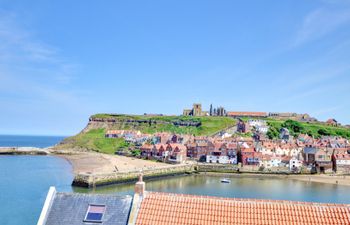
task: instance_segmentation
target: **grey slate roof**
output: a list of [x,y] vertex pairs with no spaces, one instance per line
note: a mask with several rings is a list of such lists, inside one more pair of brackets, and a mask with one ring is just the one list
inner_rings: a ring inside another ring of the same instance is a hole
[[317,150],[316,148],[312,147],[305,147],[304,149],[304,153],[307,154],[316,154]]
[[[48,225],[97,225],[125,225],[127,224],[132,201],[132,197],[130,196],[103,195],[99,194],[90,194],[68,193],[56,193],[45,224]],[[104,214],[102,223],[94,223],[84,222],[85,217],[89,204],[99,204],[106,205],[105,213]]]

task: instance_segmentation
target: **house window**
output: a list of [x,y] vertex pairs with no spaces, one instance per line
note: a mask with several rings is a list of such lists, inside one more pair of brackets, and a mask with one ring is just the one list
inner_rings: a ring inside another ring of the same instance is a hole
[[105,205],[89,204],[89,205],[84,221],[85,222],[102,223],[103,216],[105,211],[106,207]]

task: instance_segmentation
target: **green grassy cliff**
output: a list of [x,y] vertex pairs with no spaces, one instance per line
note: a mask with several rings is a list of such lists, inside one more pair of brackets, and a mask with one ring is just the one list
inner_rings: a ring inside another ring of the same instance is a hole
[[74,136],[67,138],[56,147],[59,149],[73,149],[90,150],[113,154],[117,149],[128,148],[129,144],[122,139],[108,139],[104,137],[106,130],[114,129],[117,130],[138,130],[144,133],[152,134],[158,132],[167,132],[179,134],[191,134],[197,136],[209,136],[228,128],[232,127],[236,124],[236,120],[228,117],[196,117],[174,116],[160,116],[126,115],[102,114],[97,114],[90,117],[89,125],[80,133]]

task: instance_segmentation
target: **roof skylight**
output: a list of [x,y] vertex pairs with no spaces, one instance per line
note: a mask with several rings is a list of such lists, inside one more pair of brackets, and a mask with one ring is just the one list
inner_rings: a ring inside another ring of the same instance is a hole
[[102,223],[103,216],[105,211],[106,207],[105,205],[89,204],[89,206],[85,217],[84,222],[91,222],[98,223]]

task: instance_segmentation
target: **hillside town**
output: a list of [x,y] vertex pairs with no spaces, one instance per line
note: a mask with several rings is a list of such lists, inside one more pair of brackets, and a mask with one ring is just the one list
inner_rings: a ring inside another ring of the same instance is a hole
[[[105,134],[105,138],[121,138],[130,144],[129,150],[139,152],[133,156],[170,163],[182,163],[192,161],[211,164],[230,164],[237,165],[237,168],[254,168],[259,171],[274,172],[313,173],[350,173],[350,145],[349,140],[341,137],[329,136],[323,136],[319,138],[314,138],[306,134],[300,134],[296,137],[292,136],[287,128],[281,128],[279,131],[279,139],[273,140],[267,138],[265,134],[268,132],[269,128],[265,120],[262,120],[255,117],[244,121],[237,117],[237,125],[234,133],[229,133],[224,131],[214,136],[197,136],[186,134],[177,134],[166,132],[160,132],[152,134],[146,134],[139,131],[131,130],[107,130]],[[236,134],[244,134],[248,132],[255,134],[246,136]],[[116,150],[116,154],[123,154],[126,152]]]

